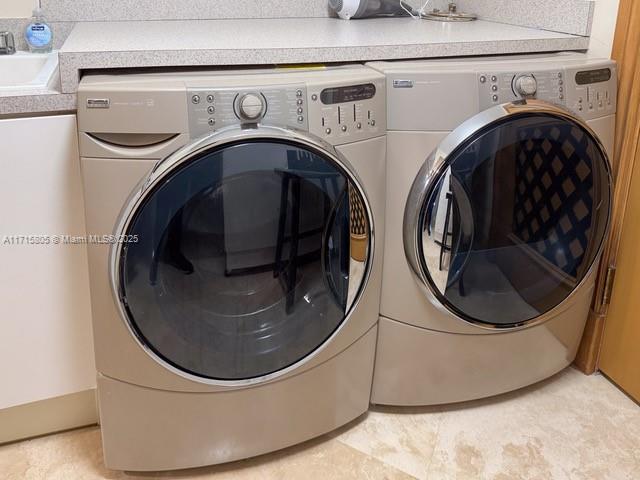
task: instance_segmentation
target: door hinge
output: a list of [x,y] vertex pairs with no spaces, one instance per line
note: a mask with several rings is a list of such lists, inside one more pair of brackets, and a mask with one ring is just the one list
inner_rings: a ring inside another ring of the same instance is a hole
[[603,296],[602,302],[604,306],[609,305],[611,298],[615,276],[616,270],[615,266],[612,265],[608,267],[606,275]]

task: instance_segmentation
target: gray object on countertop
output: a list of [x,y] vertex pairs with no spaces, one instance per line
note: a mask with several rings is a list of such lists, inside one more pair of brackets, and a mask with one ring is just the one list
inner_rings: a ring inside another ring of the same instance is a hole
[[421,13],[421,18],[438,21],[447,22],[459,22],[472,21],[477,19],[477,15],[469,13],[459,12],[456,3],[452,2],[448,4],[448,8],[445,12],[438,9],[434,9],[430,12]]
[[10,32],[0,32],[0,55],[10,55],[16,53],[15,45],[14,35]]
[[[406,10],[403,9],[399,0],[329,0],[329,8],[337,14],[340,18],[347,19],[352,19],[379,16],[404,16],[408,14]],[[407,4],[404,8],[411,9]]]

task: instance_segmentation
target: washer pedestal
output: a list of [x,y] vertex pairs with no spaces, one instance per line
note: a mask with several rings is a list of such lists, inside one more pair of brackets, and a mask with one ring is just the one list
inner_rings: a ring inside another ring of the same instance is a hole
[[377,330],[375,326],[346,350],[324,363],[299,375],[263,385],[211,394],[170,391],[145,388],[98,375],[99,402],[105,463],[109,468],[129,471],[170,470],[228,462],[262,454],[296,444],[328,432],[349,422],[367,411]]

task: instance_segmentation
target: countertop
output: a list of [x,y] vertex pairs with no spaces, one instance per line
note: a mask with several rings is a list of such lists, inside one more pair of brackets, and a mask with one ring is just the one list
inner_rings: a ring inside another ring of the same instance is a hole
[[[480,20],[474,22],[444,23],[406,18],[387,18],[347,21],[331,18],[289,18],[285,19],[247,19],[122,22],[89,22],[76,24],[59,53],[61,85],[60,94],[75,95],[82,70],[117,68],[320,63],[500,54],[588,49],[589,37],[579,36]],[[51,96],[38,107],[46,110],[46,105],[50,100],[53,110],[62,105]],[[4,113],[3,103],[11,101],[0,97],[0,113]],[[62,104],[71,105],[69,98]]]

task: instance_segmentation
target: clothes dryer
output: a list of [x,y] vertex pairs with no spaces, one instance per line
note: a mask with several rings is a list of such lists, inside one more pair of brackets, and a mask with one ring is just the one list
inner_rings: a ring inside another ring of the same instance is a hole
[[381,311],[372,403],[396,405],[430,405],[476,399],[517,389],[553,375],[574,361],[592,300],[597,266],[609,222],[612,182],[608,157],[612,154],[616,107],[616,67],[613,62],[569,54],[399,62],[376,62],[369,65],[387,76],[388,130],[386,234]]

